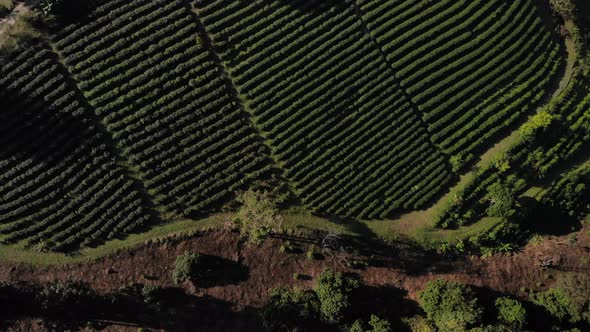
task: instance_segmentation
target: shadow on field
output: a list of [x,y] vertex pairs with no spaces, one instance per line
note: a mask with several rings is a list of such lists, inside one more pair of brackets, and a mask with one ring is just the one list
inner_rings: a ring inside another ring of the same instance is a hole
[[557,236],[566,235],[572,232],[579,231],[582,226],[578,219],[569,215],[558,208],[546,205],[530,197],[521,197],[519,200],[524,209],[530,212],[524,225],[524,226],[534,232],[543,235],[553,235]]
[[187,293],[182,288],[165,288],[160,291],[156,302],[146,303],[139,291],[121,291],[115,294],[97,295],[93,297],[85,297],[76,301],[76,305],[65,303],[57,309],[53,308],[49,311],[43,308],[39,287],[29,284],[20,284],[15,286],[3,286],[0,290],[0,299],[5,303],[11,303],[10,310],[6,308],[0,312],[0,329],[7,330],[11,320],[34,318],[42,319],[46,329],[53,331],[78,330],[100,330],[110,326],[156,329],[162,329],[168,331],[259,331],[263,330],[259,317],[259,310],[249,307],[239,311],[233,309],[233,304],[207,296],[198,297]]

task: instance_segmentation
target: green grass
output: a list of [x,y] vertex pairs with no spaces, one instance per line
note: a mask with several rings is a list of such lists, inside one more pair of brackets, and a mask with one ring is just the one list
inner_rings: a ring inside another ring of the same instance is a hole
[[[350,237],[374,240],[394,241],[399,240],[412,241],[427,247],[431,247],[441,242],[455,242],[459,240],[476,234],[494,225],[498,221],[493,218],[487,218],[473,225],[454,230],[443,230],[434,228],[430,226],[416,228],[404,233],[396,226],[397,220],[368,220],[362,221],[329,219],[308,215],[285,215],[284,230],[289,233],[305,236],[313,231],[337,232]],[[161,239],[166,237],[191,234],[197,231],[216,229],[221,229],[223,225],[224,215],[219,214],[198,220],[185,219],[172,221],[154,227],[148,231],[138,234],[133,234],[123,239],[111,240],[95,248],[85,248],[74,254],[50,253],[40,253],[19,245],[0,245],[0,262],[39,265],[58,265],[87,262],[144,244],[149,240]]]
[[147,241],[175,235],[189,234],[196,231],[210,229],[222,226],[222,220],[219,215],[215,215],[199,220],[192,220],[188,219],[172,221],[161,225],[156,226],[145,232],[137,234],[130,235],[123,239],[119,239],[111,240],[95,248],[85,248],[79,252],[70,255],[59,253],[40,253],[33,250],[25,248],[21,245],[0,245],[0,261],[14,263],[26,263],[34,265],[58,265],[92,261],[95,259],[113,254],[119,251],[135,247],[144,243]]

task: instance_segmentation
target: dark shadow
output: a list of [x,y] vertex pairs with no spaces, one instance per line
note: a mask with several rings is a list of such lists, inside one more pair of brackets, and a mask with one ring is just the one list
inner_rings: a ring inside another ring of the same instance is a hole
[[0,287],[0,300],[11,305],[0,312],[2,320],[2,328],[9,325],[11,320],[34,318],[42,319],[47,329],[56,331],[92,329],[90,330],[102,329],[109,326],[122,326],[134,328],[160,329],[168,331],[259,331],[263,330],[257,309],[247,307],[241,310],[235,310],[231,303],[213,298],[208,296],[200,297],[188,294],[181,288],[167,288],[163,289],[157,303],[147,304],[137,291],[138,287],[132,287],[136,290],[129,290],[111,294],[98,295],[82,299],[77,306],[67,306],[62,309],[49,311],[42,309],[39,294],[40,288],[31,284],[18,284]]
[[248,267],[243,264],[217,256],[201,254],[199,260],[199,277],[194,282],[198,287],[207,288],[217,286],[234,285],[239,283],[248,279],[250,272]]
[[90,15],[95,8],[98,3],[97,1],[85,0],[62,0],[57,2],[53,10],[53,13],[56,17],[57,23],[63,25],[73,24],[80,23],[87,23],[90,19]]
[[523,222],[524,228],[532,232],[544,235],[552,235],[559,236],[568,234],[580,230],[582,226],[578,219],[569,215],[558,208],[546,205],[530,197],[522,197],[518,199],[523,209],[527,211],[527,217]]
[[392,285],[378,286],[374,286],[362,285],[360,288],[356,289],[353,295],[352,306],[351,311],[357,315],[368,321],[371,315],[374,314],[391,322],[399,321],[399,318],[403,316],[413,316],[422,312],[417,302],[407,299],[407,291],[396,287]]
[[[46,75],[47,79],[36,82],[32,78],[18,84],[13,80],[9,80],[0,86],[0,162],[7,162],[10,170],[22,167],[16,174],[21,174],[30,169],[35,169],[38,174],[51,171],[58,175],[66,169],[72,172],[68,180],[81,181],[76,177],[82,174],[91,181],[97,181],[101,179],[91,177],[92,170],[102,168],[104,177],[116,178],[124,176],[133,181],[133,185],[120,195],[125,195],[136,191],[140,193],[145,214],[139,217],[148,216],[150,220],[139,227],[142,231],[160,220],[151,197],[141,182],[136,180],[127,168],[117,166],[121,161],[121,154],[116,145],[90,106],[56,53],[43,41],[38,40],[21,46],[13,52],[2,56],[2,63],[10,64],[22,52],[29,49],[34,53],[46,52],[35,66],[36,75]],[[14,214],[9,220],[22,219],[59,201],[69,201],[82,193],[64,190],[62,183],[57,183],[43,189],[46,199],[40,204],[32,205],[27,209]],[[0,69],[0,77],[7,75],[14,75],[16,79],[34,69],[26,67],[22,73],[10,71],[26,63],[26,59]],[[0,197],[0,204],[5,204],[11,200],[23,199],[43,183],[37,183],[26,191],[12,197]],[[84,239],[59,247],[60,251],[76,251]],[[11,185],[15,188],[30,184],[31,177],[21,180],[17,179]],[[107,240],[107,231],[102,237],[93,239],[88,245],[98,245]],[[15,241],[32,235],[24,232]],[[31,85],[24,89],[25,84]],[[69,210],[64,213],[74,213]]]
[[[462,268],[460,263],[467,258],[461,256],[451,257],[439,254],[432,250],[427,250],[421,245],[406,238],[393,241],[385,241],[379,237],[365,224],[353,219],[340,219],[332,217],[327,221],[342,226],[343,233],[334,232],[338,238],[334,243],[330,243],[326,246],[324,242],[329,233],[299,225],[297,229],[304,235],[295,236],[291,235],[278,235],[274,237],[288,240],[294,244],[300,243],[305,244],[315,244],[325,257],[325,259],[342,258],[345,266],[352,268],[363,269],[370,266],[396,268],[411,276],[421,275],[432,272],[449,272]],[[352,235],[346,234],[346,230],[352,233]]]

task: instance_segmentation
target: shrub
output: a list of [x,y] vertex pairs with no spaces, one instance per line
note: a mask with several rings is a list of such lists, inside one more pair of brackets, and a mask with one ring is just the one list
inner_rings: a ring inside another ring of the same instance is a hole
[[421,308],[426,312],[428,318],[437,326],[440,331],[454,331],[464,329],[479,322],[482,315],[482,310],[478,305],[477,300],[471,288],[465,285],[450,281],[442,280],[429,281],[424,290],[419,294]]
[[420,316],[413,316],[415,317],[406,318],[402,318],[402,321],[409,331],[414,332],[435,332],[434,328],[424,317]]
[[177,257],[174,267],[173,274],[173,279],[176,284],[189,280],[193,280],[194,278],[198,276],[198,272],[200,257],[200,255],[190,252],[185,252],[185,253]]
[[391,324],[386,320],[382,319],[375,315],[371,315],[369,323],[370,329],[366,329],[363,321],[359,319],[353,322],[349,329],[349,332],[392,332]]
[[317,260],[322,258],[322,256],[317,246],[313,245],[309,248],[309,249],[306,254],[307,259],[312,260]]
[[344,276],[340,273],[327,268],[319,276],[315,289],[321,304],[320,310],[321,312],[322,318],[329,322],[341,322],[347,310],[351,304],[350,299],[352,291],[360,286],[357,280]]
[[488,196],[490,204],[486,211],[489,216],[506,218],[510,215],[514,206],[514,200],[513,196],[511,192],[506,186],[499,182],[496,182],[488,188]]
[[143,287],[141,292],[144,302],[148,304],[158,304],[162,296],[163,291],[161,287],[151,284],[145,284]]
[[7,15],[13,10],[14,6],[14,2],[11,0],[0,0],[0,17],[3,17]]
[[573,19],[577,16],[577,11],[575,6],[572,0],[550,0],[551,7],[560,15],[565,19]]
[[95,299],[96,294],[87,283],[80,281],[69,280],[67,281],[58,281],[50,283],[41,291],[39,295],[41,307],[46,311],[55,312],[69,312],[72,308],[81,307]]
[[562,288],[551,288],[549,290],[535,294],[533,298],[534,303],[542,307],[561,323],[567,322],[576,323],[582,319],[582,308],[578,305],[575,302],[570,295],[569,292]]
[[521,330],[526,324],[526,310],[522,304],[517,300],[505,297],[501,297],[495,301],[495,305],[498,312],[498,321],[511,327],[517,330]]
[[297,289],[290,289],[281,287],[273,290],[269,301],[265,306],[262,311],[263,324],[268,331],[304,331],[317,324],[319,317],[320,303],[315,293],[311,291],[305,291]]
[[240,228],[241,233],[248,236],[250,242],[257,244],[261,242],[266,236],[274,232],[278,232],[281,228],[282,222],[282,218],[267,192],[253,191],[249,190],[238,195],[237,200],[242,204],[236,215],[236,221]]

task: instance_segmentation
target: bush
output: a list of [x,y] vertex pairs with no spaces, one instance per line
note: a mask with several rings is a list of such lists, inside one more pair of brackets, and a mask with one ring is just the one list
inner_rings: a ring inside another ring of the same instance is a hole
[[349,332],[392,332],[391,324],[386,320],[382,319],[375,315],[371,315],[369,323],[370,329],[366,329],[363,321],[359,319],[353,322],[349,329]]
[[583,309],[578,305],[575,302],[570,295],[569,292],[561,288],[552,288],[547,291],[535,294],[533,298],[534,303],[542,307],[561,323],[569,322],[572,323],[577,323],[582,319]]
[[185,253],[177,257],[174,267],[173,274],[173,278],[175,285],[188,280],[192,280],[197,277],[199,273],[198,269],[199,267],[200,255],[190,252],[185,252]]
[[95,299],[96,295],[87,283],[80,281],[69,280],[67,281],[58,281],[48,284],[39,294],[41,306],[43,310],[51,312],[70,312],[72,308],[79,308],[84,306]]
[[402,318],[402,321],[407,328],[408,331],[415,332],[435,332],[434,328],[424,317],[420,316],[414,316],[412,317],[407,318]]
[[157,304],[159,303],[162,296],[163,291],[161,287],[151,284],[145,284],[143,287],[141,292],[144,302],[148,304]]
[[270,301],[265,306],[262,311],[263,324],[268,331],[306,331],[318,323],[319,317],[320,303],[315,293],[311,291],[304,291],[297,289],[292,290],[282,287],[272,290]]
[[481,320],[482,310],[478,305],[477,300],[471,288],[465,285],[454,282],[443,280],[429,281],[424,290],[419,293],[420,305],[427,315],[427,318],[433,322],[441,332],[463,330],[477,323]]
[[506,325],[511,327],[516,330],[521,330],[526,324],[526,310],[522,304],[517,300],[505,297],[501,297],[495,301],[495,305],[498,312],[498,321]]
[[0,0],[0,17],[2,17],[6,16],[13,10],[14,6],[14,2],[11,0]]
[[313,245],[309,248],[309,249],[306,254],[307,259],[312,260],[317,260],[322,258],[322,256],[317,246]]
[[496,182],[488,188],[488,197],[490,204],[486,211],[487,214],[492,217],[500,217],[505,218],[509,216],[512,212],[515,202],[512,193],[506,186],[499,182]]
[[322,272],[319,277],[315,289],[321,304],[320,310],[321,312],[322,318],[329,322],[340,322],[344,317],[347,310],[351,304],[350,299],[352,291],[359,287],[359,282],[349,277],[343,276],[340,272],[335,272],[331,269],[327,269]]
[[237,200],[242,204],[236,215],[236,222],[240,228],[241,233],[248,236],[250,242],[257,244],[261,242],[263,238],[272,233],[280,231],[282,223],[282,218],[267,192],[253,191],[249,190],[238,195]]

